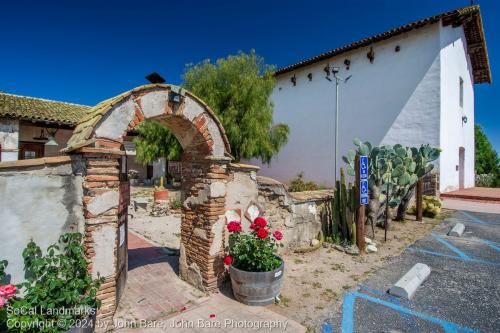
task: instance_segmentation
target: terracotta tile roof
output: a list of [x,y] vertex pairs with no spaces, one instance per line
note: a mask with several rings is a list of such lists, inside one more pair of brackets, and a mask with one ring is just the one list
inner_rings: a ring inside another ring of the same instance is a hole
[[467,42],[468,50],[473,69],[474,83],[491,83],[491,73],[489,63],[488,55],[479,6],[475,5],[454,10],[433,16],[417,21],[399,27],[329,51],[291,65],[278,69],[275,73],[276,76],[292,71],[298,68],[304,67],[346,52],[363,47],[369,46],[373,44],[424,26],[442,21],[443,26],[451,25],[455,27],[463,25]]
[[4,93],[0,93],[0,117],[6,117],[19,119],[45,121],[74,126],[79,123],[85,114],[91,107],[82,105],[62,102],[43,99],[23,96]]

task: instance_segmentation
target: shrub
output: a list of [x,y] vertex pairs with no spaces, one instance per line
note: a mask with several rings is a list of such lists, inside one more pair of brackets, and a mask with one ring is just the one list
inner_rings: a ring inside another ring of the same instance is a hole
[[231,265],[238,269],[250,272],[264,272],[271,271],[280,267],[282,260],[276,255],[278,247],[284,246],[279,242],[283,236],[279,230],[272,233],[269,229],[267,221],[262,217],[257,217],[251,225],[249,229],[253,230],[249,233],[243,233],[240,221],[233,221],[227,224],[227,228],[230,233],[229,240],[229,255],[225,257],[224,264]]
[[175,199],[170,202],[172,210],[173,209],[180,209],[182,205],[180,200],[179,199]]
[[[423,195],[422,198],[422,204],[423,214],[424,216],[433,218],[440,214],[441,210],[442,202],[438,197],[434,196],[429,196]],[[412,205],[409,213],[416,214],[416,206]]]
[[491,173],[489,174],[477,174],[475,177],[475,185],[481,187],[495,187],[497,175]]
[[9,301],[13,311],[7,311],[7,316],[10,327],[17,327],[21,325],[30,328],[22,332],[56,332],[65,331],[74,324],[76,320],[85,318],[100,307],[100,302],[96,297],[97,290],[103,282],[103,277],[93,281],[87,269],[87,263],[84,256],[84,248],[82,244],[82,235],[78,233],[68,233],[61,236],[58,243],[48,247],[45,256],[41,250],[33,241],[29,242],[23,253],[26,281],[17,286],[24,289],[24,297]]
[[304,174],[303,172],[299,172],[296,177],[291,180],[289,188],[288,187],[289,192],[294,192],[311,191],[318,190],[321,188],[317,184],[311,181],[305,181],[303,178]]

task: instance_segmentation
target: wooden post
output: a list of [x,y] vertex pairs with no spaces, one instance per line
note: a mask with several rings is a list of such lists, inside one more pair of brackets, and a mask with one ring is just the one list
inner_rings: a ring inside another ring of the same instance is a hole
[[422,203],[423,199],[423,178],[422,178],[418,180],[416,187],[416,219],[421,222],[423,219],[423,207]]
[[359,155],[356,155],[355,164],[355,174],[356,208],[357,206],[356,213],[356,244],[360,252],[364,252],[365,246],[365,235],[364,231],[365,217],[365,206],[360,204],[361,191],[360,186],[360,160]]

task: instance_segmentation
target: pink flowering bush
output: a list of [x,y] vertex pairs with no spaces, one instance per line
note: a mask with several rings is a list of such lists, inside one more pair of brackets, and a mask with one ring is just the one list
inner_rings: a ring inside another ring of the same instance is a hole
[[224,263],[232,266],[241,270],[252,272],[262,272],[271,271],[280,267],[282,261],[277,255],[277,249],[284,245],[279,241],[283,238],[283,234],[278,230],[271,232],[265,217],[257,217],[250,226],[251,233],[243,233],[240,221],[233,221],[228,223],[227,228],[230,233],[229,240],[229,254],[224,259]]

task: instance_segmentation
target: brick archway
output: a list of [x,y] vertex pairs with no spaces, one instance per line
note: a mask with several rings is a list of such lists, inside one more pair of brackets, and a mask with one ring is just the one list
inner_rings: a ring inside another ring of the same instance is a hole
[[232,158],[229,144],[221,124],[208,106],[191,93],[173,85],[155,84],[142,86],[100,103],[90,110],[75,130],[63,152],[82,155],[85,165],[83,198],[85,217],[85,245],[90,269],[94,277],[105,276],[106,282],[98,293],[103,303],[100,313],[100,318],[110,318],[115,310],[126,280],[127,264],[127,227],[128,185],[125,172],[123,138],[129,130],[145,119],[154,119],[172,131],[184,149],[182,160],[182,187],[183,197],[181,231],[180,274],[183,279],[205,291],[215,290],[223,277],[224,269],[223,265],[226,182],[229,174],[228,165]]

